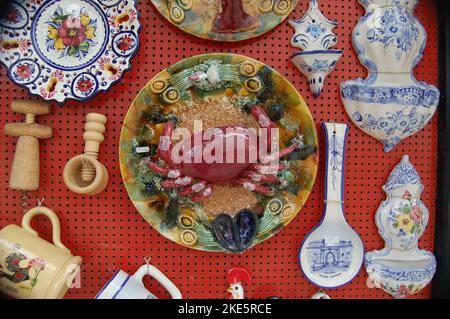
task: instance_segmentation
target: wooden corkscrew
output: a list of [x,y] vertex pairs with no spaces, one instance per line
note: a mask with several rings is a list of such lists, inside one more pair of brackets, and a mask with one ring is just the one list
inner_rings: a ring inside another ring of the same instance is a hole
[[84,154],[76,156],[68,161],[64,169],[63,176],[66,186],[72,191],[76,193],[88,195],[95,195],[103,191],[106,187],[109,177],[106,168],[98,160],[99,147],[104,140],[105,125],[107,121],[106,116],[96,113],[89,113],[86,117],[86,123],[84,127],[85,131],[83,138],[85,142],[84,150]]
[[35,116],[49,114],[52,108],[47,104],[39,101],[23,100],[12,101],[11,108],[14,112],[25,114],[25,122],[7,123],[4,129],[6,135],[18,137],[13,161],[11,171],[9,185],[11,189],[23,191],[23,195],[21,198],[23,202],[24,210],[26,210],[27,202],[29,198],[28,192],[38,190],[40,182],[40,163],[39,140],[53,137],[53,128],[39,124],[35,122]]

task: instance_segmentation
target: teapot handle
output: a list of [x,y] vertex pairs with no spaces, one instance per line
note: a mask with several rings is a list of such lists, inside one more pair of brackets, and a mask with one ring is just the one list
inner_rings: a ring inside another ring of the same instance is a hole
[[31,227],[31,221],[35,216],[40,215],[44,215],[50,219],[52,226],[52,230],[53,244],[59,248],[70,252],[68,248],[61,243],[60,236],[60,222],[58,217],[55,212],[48,208],[42,206],[38,206],[27,211],[23,217],[22,222],[22,227],[33,235],[38,237],[38,233]]
[[144,265],[139,268],[133,276],[136,279],[142,282],[144,276],[149,275],[160,283],[161,283],[164,288],[168,291],[173,299],[182,299],[181,293],[174,283],[167,278],[161,271],[152,265],[148,264],[149,265]]

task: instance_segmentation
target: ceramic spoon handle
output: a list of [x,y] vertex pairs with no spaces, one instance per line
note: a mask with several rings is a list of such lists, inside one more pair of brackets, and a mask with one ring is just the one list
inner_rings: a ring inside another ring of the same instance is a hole
[[344,173],[345,147],[348,125],[340,123],[331,123],[325,122],[321,124],[325,132],[326,144],[326,184],[325,189],[326,213],[328,213],[331,208],[333,212],[341,212],[342,214],[331,214],[334,215],[342,215],[343,218],[342,203],[344,199],[343,195],[344,191],[344,183],[343,185]]

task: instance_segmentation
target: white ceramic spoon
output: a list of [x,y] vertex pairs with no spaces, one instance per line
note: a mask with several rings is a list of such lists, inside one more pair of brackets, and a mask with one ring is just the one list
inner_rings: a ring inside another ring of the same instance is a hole
[[328,123],[322,123],[326,139],[326,166],[325,211],[322,220],[305,238],[300,249],[299,260],[302,270],[307,278],[314,284],[323,288],[334,288],[344,285],[353,279],[359,271],[362,265],[364,251],[362,242],[359,236],[346,221],[343,208],[345,143],[348,129],[348,124]]

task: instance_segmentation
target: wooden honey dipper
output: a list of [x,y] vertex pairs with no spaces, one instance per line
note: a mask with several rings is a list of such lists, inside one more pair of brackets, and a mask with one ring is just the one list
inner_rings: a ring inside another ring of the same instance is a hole
[[35,191],[39,189],[40,172],[39,159],[39,139],[45,139],[53,137],[53,129],[47,126],[35,123],[35,116],[40,115],[49,114],[52,108],[47,104],[39,101],[21,100],[12,101],[11,108],[14,112],[25,114],[25,122],[19,123],[10,123],[6,124],[4,130],[7,135],[18,137],[11,172],[9,185],[11,189],[26,191]]
[[76,193],[90,195],[95,195],[104,190],[108,182],[109,177],[106,168],[98,160],[99,147],[104,140],[105,125],[107,121],[106,116],[96,113],[89,113],[86,117],[86,123],[84,127],[85,131],[83,137],[85,143],[84,150],[84,154],[76,156],[67,163],[64,169],[63,176],[66,186],[72,191]]

